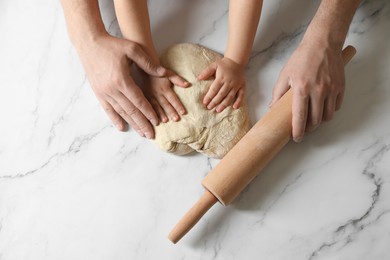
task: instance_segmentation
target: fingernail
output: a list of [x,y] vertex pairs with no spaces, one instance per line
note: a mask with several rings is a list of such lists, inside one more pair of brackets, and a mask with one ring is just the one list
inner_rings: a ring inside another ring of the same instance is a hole
[[168,118],[167,117],[163,117],[162,120],[164,123],[168,122]]
[[180,110],[180,114],[183,115],[185,114],[185,110]]
[[160,66],[157,70],[157,73],[161,75],[165,74],[166,70],[165,68],[161,67]]
[[150,132],[146,132],[145,134],[146,138],[151,139],[152,137],[151,133]]
[[159,122],[157,121],[159,120],[153,119],[151,121],[154,126],[157,126]]
[[293,140],[297,143],[300,143],[302,141],[303,137],[298,137]]
[[140,130],[137,130],[137,133],[142,137],[144,137],[143,131],[142,133]]
[[115,126],[120,132],[122,130],[122,126],[119,124],[115,124]]
[[174,117],[173,115],[173,120],[176,121],[180,120],[179,119],[179,118],[176,114]]
[[210,104],[206,106],[208,107],[206,108],[211,109],[212,107],[212,105]]

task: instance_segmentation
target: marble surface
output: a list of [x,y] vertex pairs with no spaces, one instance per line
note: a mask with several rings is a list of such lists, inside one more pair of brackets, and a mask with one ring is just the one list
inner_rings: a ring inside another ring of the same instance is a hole
[[[0,256],[0,260],[125,259],[291,259],[354,259],[390,259],[390,29],[390,3],[386,0],[364,1],[355,16],[346,43],[355,45],[359,52],[346,69],[347,92],[343,108],[330,123],[324,124],[298,145],[290,143],[280,154],[228,208],[217,204],[179,244],[173,246],[166,237],[171,228],[204,191],[199,182],[218,161],[199,155],[178,157],[161,152],[155,146],[132,131],[120,133],[112,126],[94,96],[76,53],[69,41],[59,1],[39,0],[0,1]],[[248,69],[248,99],[252,119],[257,120],[265,113],[278,73],[300,40],[320,1],[291,0],[265,1],[263,14]],[[221,52],[225,49],[227,28],[227,1],[160,0],[149,3],[156,44],[160,50],[174,43],[185,42],[199,43]],[[105,23],[111,34],[120,35],[111,0],[100,1]]]

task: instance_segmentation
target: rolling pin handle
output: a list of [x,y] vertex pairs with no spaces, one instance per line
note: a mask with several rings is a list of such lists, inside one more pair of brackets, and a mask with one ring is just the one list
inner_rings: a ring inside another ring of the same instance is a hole
[[211,207],[218,201],[216,197],[207,190],[205,192],[195,205],[191,208],[175,227],[173,228],[168,237],[169,240],[175,244],[194,226]]

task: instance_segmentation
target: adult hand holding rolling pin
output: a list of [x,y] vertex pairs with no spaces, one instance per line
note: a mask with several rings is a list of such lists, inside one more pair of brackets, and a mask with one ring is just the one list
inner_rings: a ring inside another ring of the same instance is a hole
[[322,121],[328,121],[332,119],[335,111],[339,110],[343,101],[345,86],[344,69],[342,57],[342,49],[348,30],[350,23],[360,1],[356,0],[339,1],[331,0],[323,0],[314,18],[308,28],[301,43],[292,55],[281,72],[273,91],[273,96],[270,106],[271,106],[284,95],[291,86],[293,96],[292,103],[292,137],[295,142],[300,142],[304,135],[305,131],[315,130]]

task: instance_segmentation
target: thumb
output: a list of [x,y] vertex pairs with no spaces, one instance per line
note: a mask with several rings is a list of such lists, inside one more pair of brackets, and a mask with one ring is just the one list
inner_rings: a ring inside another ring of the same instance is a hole
[[130,41],[128,47],[127,45],[126,53],[127,57],[135,63],[140,68],[149,75],[159,77],[164,77],[169,72],[164,67],[153,61],[149,55],[136,43]]
[[211,64],[207,67],[199,74],[198,79],[200,80],[204,80],[208,79],[216,73],[217,65],[215,62]]

